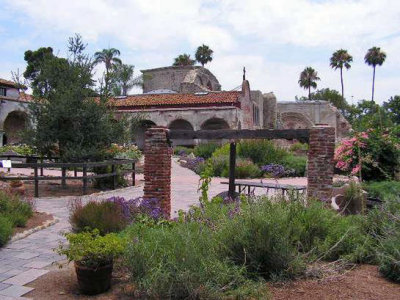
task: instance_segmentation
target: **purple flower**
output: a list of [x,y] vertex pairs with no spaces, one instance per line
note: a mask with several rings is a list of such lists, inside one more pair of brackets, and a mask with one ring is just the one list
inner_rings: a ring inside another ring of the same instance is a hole
[[128,219],[133,221],[136,216],[145,214],[154,219],[159,219],[164,217],[163,210],[162,212],[160,200],[153,198],[147,199],[140,197],[128,200],[126,200],[122,197],[112,197],[106,200],[115,203],[119,207],[124,217]]
[[285,175],[285,169],[282,165],[276,164],[269,164],[261,167],[261,171],[264,173],[266,173],[274,177],[281,177]]

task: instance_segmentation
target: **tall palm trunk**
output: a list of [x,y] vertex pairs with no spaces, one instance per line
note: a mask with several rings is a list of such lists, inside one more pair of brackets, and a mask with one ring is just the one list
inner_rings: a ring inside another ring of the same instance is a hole
[[342,72],[343,68],[340,68],[341,83],[342,99],[344,102],[344,89],[343,78],[343,74]]
[[372,92],[372,101],[374,101],[374,91],[375,77],[375,70],[376,66],[374,64],[373,69],[373,77]]

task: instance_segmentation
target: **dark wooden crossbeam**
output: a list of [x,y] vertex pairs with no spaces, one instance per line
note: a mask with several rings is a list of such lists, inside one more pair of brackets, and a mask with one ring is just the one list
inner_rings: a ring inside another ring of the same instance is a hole
[[309,138],[309,129],[269,129],[249,130],[200,130],[196,131],[190,130],[170,130],[168,135],[169,139],[179,139],[183,140],[200,139],[207,139],[211,140],[222,139],[285,139],[291,140],[296,139],[303,142],[308,142]]

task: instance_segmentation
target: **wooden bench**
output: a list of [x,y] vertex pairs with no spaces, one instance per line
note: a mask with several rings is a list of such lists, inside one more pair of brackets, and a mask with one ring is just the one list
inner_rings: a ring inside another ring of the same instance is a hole
[[[245,181],[235,180],[234,184],[236,190],[236,187],[238,187],[238,191],[241,195],[241,193],[246,193],[246,189],[247,191],[247,195],[254,195],[254,192],[256,188],[262,188],[267,190],[267,195],[270,189],[275,190],[280,190],[282,191],[282,195],[285,196],[290,191],[296,191],[298,197],[300,193],[304,193],[308,187],[304,186],[290,185],[286,184],[268,183],[259,182]],[[221,182],[221,184],[229,184],[229,182]]]

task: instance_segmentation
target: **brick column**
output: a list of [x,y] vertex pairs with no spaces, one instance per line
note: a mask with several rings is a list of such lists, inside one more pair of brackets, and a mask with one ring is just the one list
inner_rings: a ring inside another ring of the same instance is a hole
[[319,199],[319,200],[330,203],[332,195],[332,189],[334,170],[334,160],[333,162],[335,143],[335,127],[315,126],[310,131],[308,158],[308,181],[307,196]]
[[167,128],[163,127],[154,127],[148,129],[145,134],[144,169],[144,178],[145,182],[144,189],[144,199],[154,198],[159,199],[161,204],[161,208],[167,218],[170,218],[171,210],[171,164],[172,150],[167,141]]

